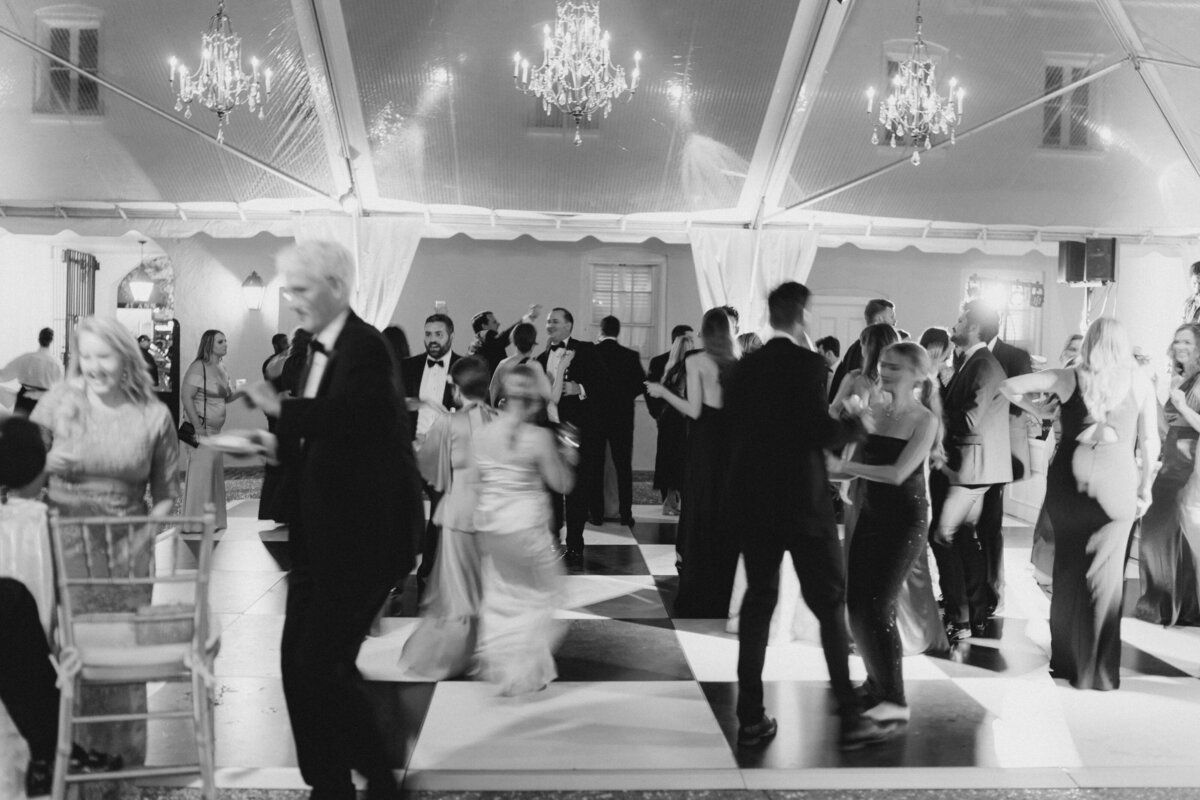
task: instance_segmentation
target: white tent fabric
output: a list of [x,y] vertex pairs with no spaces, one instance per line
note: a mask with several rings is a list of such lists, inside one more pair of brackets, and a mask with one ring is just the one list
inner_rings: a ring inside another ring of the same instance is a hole
[[389,324],[410,271],[416,251],[424,232],[424,222],[397,218],[344,218],[322,217],[306,219],[295,227],[296,241],[332,240],[341,243],[356,256],[357,282],[353,309],[368,323],[382,329]]
[[693,228],[689,233],[701,299],[701,306],[706,309],[721,305],[733,305],[741,313],[741,326],[744,331],[762,331],[768,326],[767,295],[771,289],[785,281],[806,282],[817,253],[819,236],[814,232],[803,230],[753,230],[718,228]]

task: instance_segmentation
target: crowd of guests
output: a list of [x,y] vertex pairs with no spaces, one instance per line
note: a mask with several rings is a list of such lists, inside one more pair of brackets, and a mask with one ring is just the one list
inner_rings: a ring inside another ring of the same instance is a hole
[[[288,524],[292,566],[281,652],[283,680],[302,775],[320,798],[352,798],[351,767],[367,777],[370,798],[396,797],[396,782],[353,662],[379,608],[416,564],[422,620],[399,655],[402,667],[431,681],[471,673],[512,696],[535,692],[556,678],[553,653],[562,632],[553,619],[564,573],[585,567],[585,523],[604,524],[604,457],[610,451],[617,475],[618,522],[632,526],[632,447],[635,399],[642,394],[659,428],[655,478],[666,515],[678,515],[676,617],[739,617],[739,746],[760,746],[778,730],[763,704],[762,670],[785,551],[819,629],[846,750],[895,736],[909,716],[901,658],[989,634],[1002,601],[1003,486],[1029,475],[1028,420],[1054,420],[1057,443],[1032,556],[1051,599],[1051,671],[1077,688],[1118,688],[1123,570],[1132,533],[1140,527],[1142,590],[1136,616],[1161,624],[1200,624],[1196,554],[1200,552],[1200,479],[1193,474],[1200,419],[1200,327],[1189,319],[1173,337],[1161,470],[1156,391],[1118,321],[1102,317],[1064,346],[1060,368],[1033,372],[1029,353],[1002,340],[997,311],[968,299],[951,327],[927,329],[916,342],[897,326],[894,303],[873,299],[864,310],[864,330],[843,354],[836,338],[809,339],[809,291],[799,283],[783,283],[768,296],[771,336],[740,332],[737,311],[726,305],[706,311],[698,329],[676,326],[669,351],[651,359],[647,375],[637,352],[620,344],[620,320],[606,316],[596,343],[576,339],[571,311],[556,306],[545,317],[546,347],[538,349],[539,305],[504,330],[490,310],[475,315],[465,355],[455,351],[455,321],[441,310],[424,320],[418,354],[397,326],[379,332],[352,313],[353,260],[336,244],[315,242],[285,249],[277,265],[302,326],[273,342],[259,382],[235,387],[223,364],[229,343],[221,331],[207,330],[182,380],[180,430],[157,396],[144,349],[115,319],[80,319],[66,375],[49,353],[53,332],[41,331],[38,349],[0,370],[23,385],[17,409],[36,426],[42,457],[30,476],[6,469],[4,491],[36,495],[64,516],[170,514],[180,496],[187,517],[213,504],[224,528],[224,481],[219,450],[202,444],[223,432],[227,404],[240,397],[267,415],[268,430],[232,432],[268,461],[259,516]],[[144,750],[145,727],[135,724],[79,748],[80,764],[104,768]],[[38,714],[13,713],[35,753],[30,780],[46,775],[49,721]],[[41,669],[0,684],[4,699],[25,690],[53,694]],[[145,693],[115,691],[96,700],[114,714],[144,709]],[[0,622],[28,643],[28,614],[18,590]],[[865,662],[867,681],[854,687],[847,666],[852,645]],[[187,480],[180,492],[176,467],[189,434]],[[937,566],[940,609],[926,558],[930,550]],[[744,594],[733,590],[740,559],[747,579]],[[0,447],[21,440],[5,422]]]

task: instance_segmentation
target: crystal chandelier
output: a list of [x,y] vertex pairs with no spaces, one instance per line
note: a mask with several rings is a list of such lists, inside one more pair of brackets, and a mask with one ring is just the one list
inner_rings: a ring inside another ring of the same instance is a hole
[[191,103],[196,101],[217,114],[218,122],[217,142],[224,143],[224,130],[230,113],[239,105],[245,103],[253,114],[257,108],[259,117],[263,119],[263,105],[270,93],[272,70],[263,69],[261,82],[258,58],[251,58],[251,74],[247,75],[242,69],[240,37],[233,32],[230,18],[224,12],[224,0],[218,0],[218,12],[211,18],[208,31],[202,36],[202,59],[198,70],[193,74],[172,55],[170,59],[170,82],[173,88],[177,77],[179,82],[175,110],[184,112],[185,118],[191,118]]
[[[920,150],[932,148],[932,137],[936,134],[949,134],[951,144],[955,143],[956,128],[962,118],[964,91],[955,78],[950,78],[948,96],[942,97],[938,92],[935,72],[936,68],[923,39],[920,0],[917,0],[916,35],[907,60],[899,64],[897,72],[891,82],[891,93],[881,101],[871,140],[872,144],[878,145],[880,140],[879,129],[881,125],[893,148],[899,141],[913,148],[912,165],[920,165]],[[873,86],[867,90],[869,116],[874,110],[875,90]]]
[[574,145],[581,145],[580,125],[583,119],[591,120],[594,113],[601,112],[606,118],[615,100],[628,90],[631,97],[636,92],[640,75],[640,52],[635,52],[631,81],[627,85],[624,68],[612,64],[610,56],[610,33],[601,29],[599,21],[598,0],[560,0],[557,5],[556,19],[553,34],[549,25],[544,28],[544,49],[542,65],[533,67],[517,52],[513,59],[513,77],[516,87],[527,94],[531,91],[542,100],[543,109],[548,115],[553,107],[574,118],[576,127]]

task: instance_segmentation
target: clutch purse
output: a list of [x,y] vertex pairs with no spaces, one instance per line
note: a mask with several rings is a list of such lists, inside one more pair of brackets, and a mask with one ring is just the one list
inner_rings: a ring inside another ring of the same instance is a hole
[[178,440],[195,448],[199,446],[197,435],[193,424],[189,421],[183,421],[178,428]]

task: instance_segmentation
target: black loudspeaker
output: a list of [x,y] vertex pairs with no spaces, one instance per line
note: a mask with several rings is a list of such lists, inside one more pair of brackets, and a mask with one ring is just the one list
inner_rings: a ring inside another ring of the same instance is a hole
[[1078,285],[1102,285],[1116,281],[1117,240],[1113,238],[1090,238],[1083,242],[1059,242],[1058,283]]

